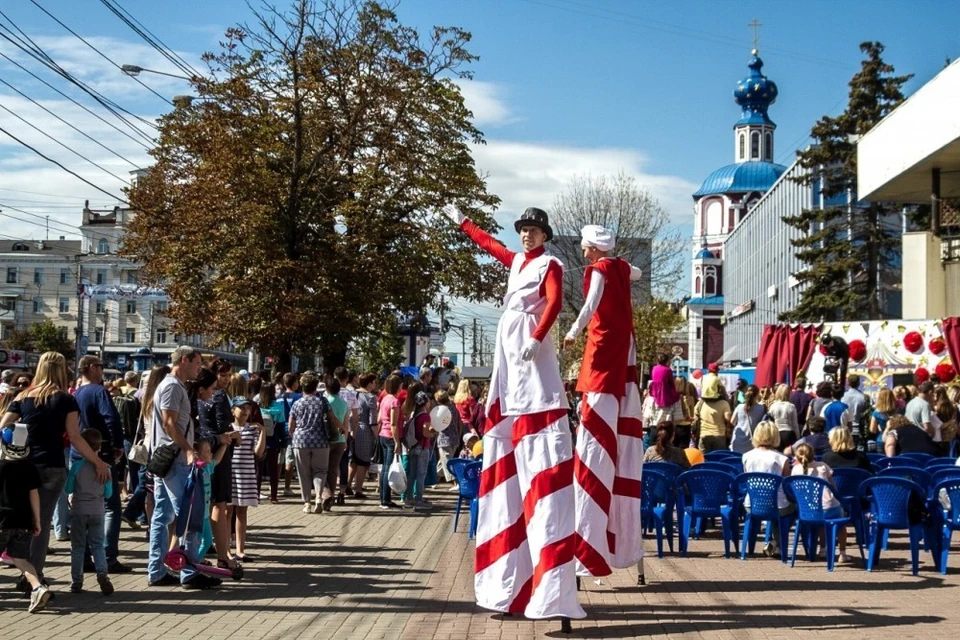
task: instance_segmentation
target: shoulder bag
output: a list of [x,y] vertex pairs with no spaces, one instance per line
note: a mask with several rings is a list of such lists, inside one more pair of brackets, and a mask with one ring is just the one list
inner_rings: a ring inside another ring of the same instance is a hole
[[147,464],[149,459],[149,453],[145,443],[145,424],[142,414],[139,418],[133,444],[127,457],[129,461],[142,465]]
[[[163,478],[168,474],[181,451],[180,447],[174,443],[158,446],[150,456],[147,466],[147,471],[157,477]],[[188,434],[193,428],[193,420],[191,419],[188,425]]]

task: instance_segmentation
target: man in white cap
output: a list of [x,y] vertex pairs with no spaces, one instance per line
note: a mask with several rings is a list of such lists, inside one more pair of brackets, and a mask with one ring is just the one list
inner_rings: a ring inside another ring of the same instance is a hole
[[503,310],[498,326],[492,374],[486,409],[487,422],[483,437],[483,471],[480,482],[475,561],[475,593],[479,606],[504,613],[522,613],[528,618],[582,618],[586,615],[577,600],[574,554],[573,455],[566,396],[550,331],[560,311],[563,264],[545,251],[544,243],[553,238],[546,211],[533,207],[526,209],[514,225],[525,252],[513,253],[469,220],[454,205],[447,205],[443,211],[459,228],[510,271]]
[[637,564],[642,557],[640,521],[641,473],[643,455],[641,413],[632,318],[631,281],[640,279],[642,272],[622,259],[609,256],[616,244],[612,231],[597,225],[588,225],[582,229],[581,248],[589,264],[584,275],[585,305],[564,340],[564,347],[570,347],[584,328],[588,327],[587,342],[576,390],[582,393],[581,420],[575,451],[576,543],[577,572],[579,576],[601,577],[612,573],[613,568],[624,568]]

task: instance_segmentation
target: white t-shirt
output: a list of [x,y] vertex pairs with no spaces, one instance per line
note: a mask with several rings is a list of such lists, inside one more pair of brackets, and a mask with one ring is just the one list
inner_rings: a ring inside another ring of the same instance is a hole
[[[815,461],[809,464],[805,475],[802,465],[798,463],[794,465],[791,474],[792,476],[807,475],[817,477],[825,480],[833,487],[833,482],[832,469],[823,462]],[[832,490],[825,489],[822,498],[822,506],[826,510],[841,506],[839,501]]]
[[[785,455],[774,449],[760,448],[755,448],[743,454],[742,462],[745,473],[769,473],[782,476],[784,466],[789,460]],[[781,488],[778,495],[778,508],[782,509],[788,507],[790,502]],[[749,496],[745,496],[744,501],[744,506],[749,507]]]

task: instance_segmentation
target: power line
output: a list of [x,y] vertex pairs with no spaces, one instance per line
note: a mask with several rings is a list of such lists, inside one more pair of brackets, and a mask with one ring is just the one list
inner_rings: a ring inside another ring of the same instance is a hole
[[138,169],[142,169],[138,165],[105,145],[63,118],[1,78],[0,83],[8,87],[24,98],[61,122],[77,132],[113,155],[126,162]]
[[[6,208],[38,219],[44,221],[44,223],[49,224],[49,220],[44,216],[39,215],[11,205],[0,202],[0,208],[6,207]],[[67,223],[62,223],[58,221],[54,221],[52,226],[61,228],[57,230],[72,233],[79,233],[78,228]],[[107,235],[116,240],[120,239],[125,235],[121,231],[101,229],[97,232],[102,235]],[[40,226],[45,226],[38,223],[7,215],[9,217],[19,221]]]
[[103,4],[131,29],[182,71],[189,75],[202,76],[196,70],[173,50],[156,36],[116,1],[100,0]]
[[[128,132],[120,128],[78,101],[41,78],[28,69],[17,62],[0,51],[0,56],[16,66],[61,96],[82,109],[102,122],[141,146],[145,149],[150,149],[150,147],[142,141],[134,137]],[[1,33],[0,37],[5,37]]]
[[52,141],[64,148],[85,161],[124,183],[130,185],[127,180],[115,174],[104,167],[85,156],[30,122],[1,103],[0,108]]
[[[29,0],[33,4],[62,27],[118,69],[122,71],[120,66],[85,39],[70,28],[41,5],[35,0]],[[167,103],[173,105],[170,100],[150,87],[137,77],[131,76],[136,82]]]
[[65,166],[56,160],[48,156],[11,133],[0,126],[0,133],[3,133],[25,147],[32,151],[37,155],[51,163],[56,165],[65,171],[86,184],[112,198],[115,198],[121,202],[130,205],[127,201],[111,193],[91,182]]

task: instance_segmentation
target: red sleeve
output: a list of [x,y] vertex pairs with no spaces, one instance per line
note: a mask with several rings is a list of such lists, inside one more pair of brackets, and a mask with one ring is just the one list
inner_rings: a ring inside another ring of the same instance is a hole
[[478,245],[485,251],[494,258],[509,269],[512,265],[514,258],[516,254],[508,249],[485,231],[468,219],[465,219],[461,226],[462,230]]
[[534,339],[542,342],[552,327],[560,312],[562,304],[562,268],[557,261],[551,260],[539,292],[546,298],[546,304],[543,316],[532,335]]

